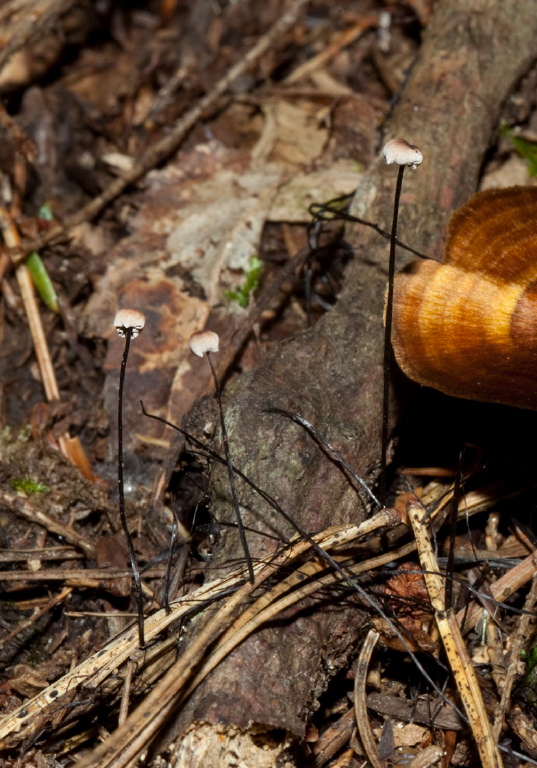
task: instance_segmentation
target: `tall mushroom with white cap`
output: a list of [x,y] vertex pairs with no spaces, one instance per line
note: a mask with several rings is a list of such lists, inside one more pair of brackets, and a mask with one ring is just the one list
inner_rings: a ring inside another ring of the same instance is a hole
[[219,351],[219,337],[214,331],[206,330],[193,333],[189,341],[189,349],[196,355],[200,357],[206,356],[212,373],[220,416],[220,421],[230,487],[235,515],[240,538],[246,561],[250,582],[254,582],[254,574],[252,562],[247,543],[245,531],[242,520],[236,487],[233,466],[229,444],[227,429],[225,423],[220,387],[216,372],[210,354]]
[[415,169],[422,162],[423,156],[419,148],[400,138],[389,140],[385,145],[382,152],[387,164],[395,164],[399,166],[395,193],[390,243],[390,249],[388,273],[388,287],[386,305],[384,346],[383,381],[383,404],[381,450],[381,470],[379,495],[381,503],[385,505],[387,490],[387,451],[389,431],[389,393],[392,353],[391,344],[395,266],[395,254],[399,206],[405,167]]
[[125,508],[124,483],[123,438],[123,393],[126,368],[131,340],[136,338],[145,326],[145,317],[142,312],[135,309],[124,308],[117,311],[114,321],[114,325],[120,338],[125,338],[125,342],[120,371],[118,399],[118,487],[120,519],[126,538],[128,551],[132,569],[138,610],[138,624],[139,644],[140,648],[145,648],[143,603],[143,596],[140,575],[133,543],[127,523]]

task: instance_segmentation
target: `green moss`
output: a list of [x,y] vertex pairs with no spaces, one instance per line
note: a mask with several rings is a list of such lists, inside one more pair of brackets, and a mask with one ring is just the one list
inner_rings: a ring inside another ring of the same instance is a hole
[[263,262],[255,256],[250,259],[247,271],[245,273],[245,280],[242,286],[235,291],[225,291],[225,297],[228,301],[237,303],[240,307],[244,308],[248,307],[251,295],[257,287],[263,270]]
[[524,703],[527,708],[531,710],[534,716],[537,712],[537,645],[535,645],[528,650],[521,652],[521,658],[526,662],[526,669],[523,677],[515,690],[515,699]]
[[10,480],[10,485],[14,490],[21,491],[29,495],[46,491],[49,488],[45,485],[34,481],[29,478],[14,478]]
[[502,136],[508,138],[519,155],[526,161],[529,175],[532,177],[537,176],[537,143],[525,139],[515,134],[505,123],[502,127],[501,132]]

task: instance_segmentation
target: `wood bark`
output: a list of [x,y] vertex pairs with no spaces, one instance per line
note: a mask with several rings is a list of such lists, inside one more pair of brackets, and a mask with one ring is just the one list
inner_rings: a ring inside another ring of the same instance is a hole
[[[354,491],[304,430],[281,416],[266,411],[272,406],[298,411],[340,449],[350,464],[371,481],[379,464],[382,381],[383,310],[387,268],[387,242],[372,231],[352,225],[346,233],[356,250],[337,306],[313,328],[270,351],[262,367],[243,376],[226,390],[225,406],[234,464],[277,500],[298,523],[310,532],[358,518],[365,513]],[[424,163],[418,170],[405,172],[399,234],[402,241],[439,258],[449,215],[475,191],[484,155],[495,133],[504,100],[534,59],[537,28],[537,0],[522,5],[514,0],[439,0],[420,52],[387,128],[385,139],[401,136],[423,149]],[[248,729],[252,724],[281,729],[302,739],[307,722],[331,676],[346,663],[356,644],[361,618],[354,609],[338,609],[284,617],[279,625],[262,630],[236,650],[193,696],[175,725],[176,734],[196,721]],[[360,185],[353,204],[353,212],[390,229],[396,171],[379,157]],[[242,484],[240,490],[246,525],[290,536],[295,532]],[[217,520],[233,521],[226,475],[214,470],[212,512]],[[243,556],[235,531],[226,534],[212,569],[216,573]],[[270,539],[248,535],[253,558],[265,556],[275,545]],[[189,430],[206,421],[206,413],[193,411],[187,420]],[[211,765],[211,758],[204,752],[204,765]],[[400,250],[401,264],[408,259]]]

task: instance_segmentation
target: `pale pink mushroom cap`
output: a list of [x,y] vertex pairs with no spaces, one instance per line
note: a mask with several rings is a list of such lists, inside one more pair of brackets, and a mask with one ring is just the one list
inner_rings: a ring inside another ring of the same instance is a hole
[[418,147],[410,144],[404,139],[399,138],[388,141],[385,145],[382,152],[387,164],[395,163],[399,165],[405,165],[415,169],[422,162],[423,156]]
[[202,357],[209,352],[219,352],[219,335],[212,331],[207,330],[205,331],[195,332],[191,337],[189,341],[189,348],[197,356]]
[[135,339],[144,328],[146,319],[143,313],[135,309],[124,308],[117,311],[114,322],[118,335],[123,338],[128,330],[131,330],[131,338]]

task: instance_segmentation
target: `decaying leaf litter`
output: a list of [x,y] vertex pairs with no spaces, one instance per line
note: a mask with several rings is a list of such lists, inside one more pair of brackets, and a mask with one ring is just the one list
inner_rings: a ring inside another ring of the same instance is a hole
[[[231,649],[266,621],[299,622],[307,656],[308,614],[323,617],[348,601],[355,614],[354,625],[334,634],[327,656],[311,654],[310,664],[325,667],[321,681],[304,683],[311,691],[301,724],[278,730],[216,729],[207,721],[188,724],[185,738],[164,745],[164,758],[177,763],[204,750],[215,760],[240,743],[252,765],[283,758],[301,764],[362,764],[363,747],[353,733],[352,668],[366,629],[364,602],[327,586],[337,580],[322,561],[301,559],[306,542],[280,554],[281,563],[259,564],[259,582],[271,587],[245,602],[250,585],[229,597],[241,580],[239,562],[202,583],[205,564],[191,557],[185,578],[187,596],[169,614],[159,609],[173,505],[189,526],[194,508],[202,511],[198,539],[207,531],[206,497],[213,491],[203,460],[190,445],[178,469],[169,431],[140,415],[139,399],[149,411],[178,424],[198,396],[211,393],[207,371],[190,360],[187,342],[192,332],[209,325],[224,339],[221,371],[231,379],[261,364],[274,346],[305,331],[307,312],[301,278],[303,264],[313,263],[313,320],[327,312],[341,289],[348,249],[334,246],[312,262],[307,249],[307,205],[354,191],[377,153],[385,120],[419,51],[419,34],[431,23],[432,4],[404,3],[389,8],[370,3],[268,5],[260,14],[245,3],[223,5],[166,3],[129,8],[35,1],[4,17],[11,57],[0,75],[4,98],[3,206],[5,210],[3,269],[3,433],[2,438],[4,731],[7,766],[51,759],[67,765],[91,750],[140,702],[159,727],[174,719],[178,703]],[[442,747],[444,764],[476,764],[471,741],[461,721],[451,720],[412,667],[402,678],[394,672],[402,653],[385,649],[399,642],[379,617],[371,616],[386,648],[374,657],[366,684],[377,704],[368,711],[381,760],[438,759],[433,743]],[[479,445],[493,469],[472,479],[475,489],[460,505],[461,515],[484,509],[470,533],[461,527],[456,551],[476,570],[475,553],[504,570],[473,574],[478,589],[531,611],[532,542],[521,527],[509,534],[505,516],[526,517],[519,511],[502,513],[499,499],[527,485],[523,464],[497,459],[497,443]],[[114,494],[115,413],[120,356],[112,322],[117,306],[142,306],[149,324],[133,350],[127,411],[129,511],[138,557],[151,566],[145,574],[148,650],[139,655],[134,631],[110,641],[130,620],[130,580]],[[485,706],[499,734],[506,711],[513,747],[532,756],[531,687],[503,702],[500,691],[521,669],[503,658],[510,636],[530,642],[531,616],[511,617],[502,610],[501,625],[489,622],[484,642],[476,633],[469,640]],[[395,587],[393,569],[362,584],[375,595],[391,595],[383,604],[407,631],[415,653],[438,654],[437,638],[429,630],[433,612],[423,592],[413,593],[419,563],[398,530],[353,552],[355,573],[385,567],[399,556],[407,560]],[[21,262],[9,232],[38,249],[59,296],[59,315],[38,308],[61,397],[46,404],[19,293]],[[403,431],[398,462],[454,465],[453,453],[434,445],[430,426],[413,422],[417,448]],[[528,183],[526,165],[503,138],[482,183]],[[505,106],[503,117],[531,140],[534,109],[531,72]],[[85,480],[57,450],[78,438],[88,456],[93,480]],[[427,716],[419,728],[389,715],[419,702],[438,710],[435,730]],[[230,623],[208,624],[197,639],[193,610],[207,598]],[[238,306],[256,257],[265,265],[246,308]],[[215,417],[210,396],[196,418],[210,433],[197,432],[207,443]],[[231,79],[226,75],[264,40],[269,46]],[[182,692],[165,704],[163,680],[174,686],[182,673]],[[331,543],[353,542],[357,531],[346,525]],[[446,499],[450,480],[425,492]],[[286,10],[290,15],[279,36],[270,32]],[[40,11],[46,23],[28,25],[28,13]],[[449,679],[427,662],[440,687]],[[338,449],[347,452],[344,428],[336,436]],[[275,551],[274,539],[263,539],[266,556]],[[303,433],[293,450],[310,451]],[[136,672],[125,695],[127,667]],[[138,754],[135,739],[122,759]],[[186,663],[190,657],[199,665],[196,677]],[[456,697],[452,682],[447,682],[447,697]],[[283,542],[284,525],[272,533]],[[500,486],[486,489],[491,474]],[[171,479],[172,497],[162,493]],[[531,509],[531,494],[521,504]]]

